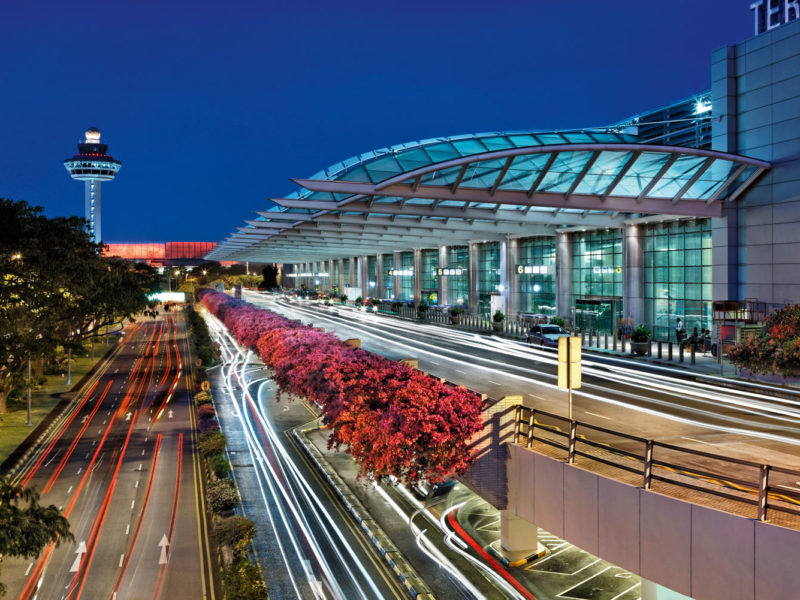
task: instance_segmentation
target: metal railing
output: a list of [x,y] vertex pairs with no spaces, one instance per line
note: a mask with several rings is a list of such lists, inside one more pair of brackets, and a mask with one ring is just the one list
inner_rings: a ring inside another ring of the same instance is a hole
[[[536,441],[563,451],[569,463],[575,463],[577,457],[609,466],[641,477],[641,488],[650,489],[656,481],[756,507],[756,518],[765,522],[770,510],[800,516],[800,491],[770,482],[772,474],[784,475],[791,482],[800,480],[800,471],[691,449],[623,433],[525,406],[518,406],[514,434],[515,443],[530,449]],[[733,467],[751,472],[752,477],[729,475]],[[598,440],[598,433],[622,442],[615,444]],[[713,467],[690,464],[693,457],[696,463],[720,465],[719,472],[714,472]]]

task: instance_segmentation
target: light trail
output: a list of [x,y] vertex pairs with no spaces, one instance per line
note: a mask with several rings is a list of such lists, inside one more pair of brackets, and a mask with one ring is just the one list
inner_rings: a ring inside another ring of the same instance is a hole
[[[222,340],[227,364],[222,368],[229,394],[235,399],[233,378],[240,382],[242,391],[237,402],[237,416],[242,424],[249,450],[254,457],[260,474],[269,489],[273,500],[272,505],[278,512],[291,541],[294,552],[303,565],[312,592],[317,597],[318,591],[313,581],[314,577],[304,562],[309,552],[320,573],[326,589],[336,598],[351,599],[356,593],[359,598],[381,598],[382,594],[346,539],[335,517],[328,512],[294,462],[269,420],[260,401],[256,402],[249,392],[246,371],[249,355],[244,354],[224,327],[209,316],[213,331]],[[342,569],[352,591],[346,593],[339,584]],[[290,523],[290,516],[301,537],[297,538]],[[340,574],[334,576],[333,558]],[[326,544],[326,552],[319,544],[323,539]],[[275,529],[276,536],[280,539],[280,531]],[[263,383],[259,387],[259,394],[264,388]],[[307,552],[300,550],[304,544]]]
[[[753,421],[722,413],[687,406],[681,389],[694,386],[684,379],[674,378],[668,382],[672,389],[657,388],[658,394],[674,400],[664,400],[584,382],[584,388],[598,390],[599,395],[580,390],[572,392],[575,396],[622,407],[699,428],[800,446],[800,438],[779,435],[768,432],[708,422],[709,417],[734,425],[753,426]],[[464,353],[457,350],[443,350],[438,339],[443,338],[453,341],[459,340],[469,351],[477,347],[515,357],[553,365],[557,362],[552,352],[528,348],[511,342],[517,348],[509,349],[508,342],[485,336],[436,327],[437,344],[415,340],[416,345],[407,344],[408,336],[390,331],[399,329],[404,333],[418,333],[426,327],[422,324],[407,325],[393,319],[382,319],[380,328],[365,323],[341,322],[319,311],[292,305],[287,308],[317,322],[321,320],[350,329],[356,335],[371,335],[392,346],[412,353],[423,354],[458,365],[464,364]],[[555,380],[555,375],[551,372],[505,363],[500,371],[497,360],[470,354],[471,367],[491,373],[502,372],[504,376],[555,391],[560,391],[555,384],[542,379]],[[646,402],[664,409],[683,411],[689,417],[610,398],[609,394]],[[592,374],[626,385],[632,385],[620,380],[612,370],[593,370]],[[701,396],[700,401],[712,408],[718,408],[719,400],[701,398],[702,394],[693,389],[693,393]],[[735,399],[740,407],[747,407],[749,412],[762,410],[760,406],[747,404],[745,400]],[[800,428],[784,427],[776,424],[771,430],[779,429],[794,434],[800,433]],[[638,391],[650,375],[642,373],[641,380],[632,384]],[[775,412],[782,409],[776,407],[761,415],[776,419]],[[583,364],[600,368],[603,363],[587,360]],[[365,321],[364,313],[354,312],[355,320]],[[736,390],[730,390],[727,397],[735,398]],[[275,303],[259,298],[263,304]],[[372,320],[381,318],[369,315]]]

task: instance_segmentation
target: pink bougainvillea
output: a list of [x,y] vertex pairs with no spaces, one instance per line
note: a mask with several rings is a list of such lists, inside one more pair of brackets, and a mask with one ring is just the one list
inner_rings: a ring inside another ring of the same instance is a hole
[[469,449],[469,440],[482,428],[480,396],[465,389],[449,386],[408,366],[345,344],[334,336],[209,289],[198,291],[198,296],[211,313],[218,317],[241,344],[257,352],[272,372],[279,389],[297,397],[304,397],[322,407],[325,423],[331,427],[330,446],[345,448],[360,462],[362,475],[379,479],[388,476],[394,476],[408,483],[424,480],[439,481],[467,469],[474,459]]
[[749,335],[743,344],[738,345],[729,352],[729,357],[736,366],[758,373],[767,374],[778,374],[791,377],[800,377],[800,304],[789,306],[774,312],[767,318],[763,331],[755,335]]

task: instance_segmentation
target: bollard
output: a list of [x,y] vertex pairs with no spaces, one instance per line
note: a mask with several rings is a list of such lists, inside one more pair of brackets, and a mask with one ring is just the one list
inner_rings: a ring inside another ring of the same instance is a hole
[[615,332],[613,336],[612,335],[613,351],[616,352],[617,348],[617,336]]
[[581,334],[581,345],[584,346],[586,345],[585,334],[585,333],[582,329]]
[[668,360],[671,361],[673,360],[673,344],[670,340],[668,343]]
[[608,335],[607,331],[604,335],[604,349],[607,350],[608,350],[609,346],[608,345]]
[[696,354],[695,345],[696,344],[692,343],[690,349],[690,362],[693,366],[696,362]]
[[658,342],[658,351],[657,349],[658,354],[658,358],[661,359],[663,358],[662,349],[662,342],[660,339]]
[[683,363],[684,361],[684,347],[683,343],[679,343],[679,362]]
[[623,334],[621,341],[621,351],[624,355],[626,351],[626,339],[624,335]]
[[652,341],[649,337],[648,340],[648,344],[647,355],[648,357],[652,357]]

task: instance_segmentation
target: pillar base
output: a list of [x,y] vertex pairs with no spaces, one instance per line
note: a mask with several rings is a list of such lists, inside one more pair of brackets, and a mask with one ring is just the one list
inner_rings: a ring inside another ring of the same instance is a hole
[[489,545],[488,550],[497,560],[507,567],[518,567],[523,566],[546,555],[547,551],[546,547],[542,544],[537,542],[537,548],[525,550],[506,550],[503,548],[500,540],[496,540]]

